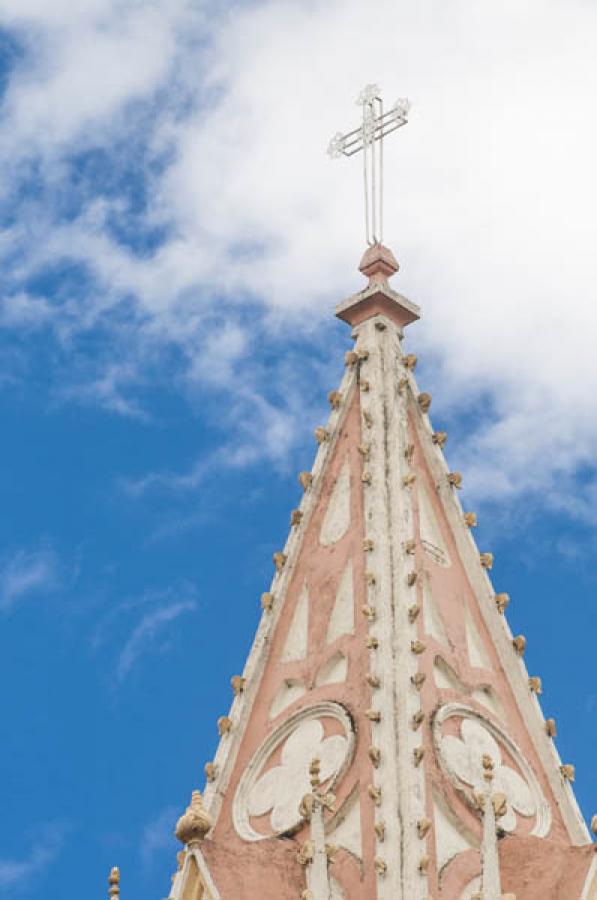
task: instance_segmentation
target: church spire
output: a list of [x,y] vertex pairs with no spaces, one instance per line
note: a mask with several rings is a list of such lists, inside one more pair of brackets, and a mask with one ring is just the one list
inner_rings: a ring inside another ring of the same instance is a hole
[[[313,468],[299,477],[303,498],[293,513],[288,542],[275,554],[273,583],[263,596],[261,622],[244,672],[234,678],[233,706],[220,722],[220,745],[207,770],[205,802],[213,826],[201,846],[201,861],[222,895],[253,899],[251,880],[266,877],[274,898],[412,900],[469,898],[494,868],[498,846],[475,800],[484,783],[483,754],[493,761],[492,795],[504,794],[506,811],[499,824],[514,850],[528,840],[553,841],[563,849],[585,844],[589,838],[538,704],[539,680],[526,674],[520,647],[505,622],[506,594],[495,592],[490,581],[491,553],[477,548],[472,536],[477,516],[462,509],[457,494],[463,478],[444,462],[445,433],[434,431],[429,416],[432,399],[415,382],[416,355],[403,351],[404,328],[419,317],[418,308],[391,288],[387,280],[398,266],[387,249],[376,245],[367,251],[361,267],[370,283],[338,307],[338,315],[350,323],[355,347],[346,354],[346,371],[339,389],[330,392],[330,420],[316,430],[317,454]],[[223,850],[247,859],[235,882],[233,861]],[[316,788],[311,783],[314,757],[319,759]],[[507,867],[505,890],[515,889]],[[334,793],[335,805],[319,800]],[[339,848],[330,858],[326,845]]]
[[[509,595],[494,590],[489,575],[494,557],[474,543],[475,514],[462,508],[458,496],[463,476],[449,468],[443,455],[447,434],[433,429],[430,418],[431,396],[415,382],[416,355],[403,349],[405,329],[419,318],[419,308],[389,285],[399,266],[377,227],[359,267],[369,283],[337,307],[337,316],[351,326],[354,347],[346,353],[344,378],[330,394],[330,419],[316,429],[317,452],[312,470],[299,473],[301,495],[285,545],[273,555],[273,581],[261,596],[261,620],[243,674],[234,677],[232,707],[218,722],[220,740],[214,759],[207,764],[203,802],[197,794],[177,827],[186,848],[172,891],[173,900],[362,900],[468,900],[481,889],[486,900],[510,890],[521,900],[548,895],[536,878],[528,895],[519,871],[527,858],[570,860],[579,884],[589,877],[588,834],[571,789],[572,767],[562,766],[539,704],[540,678],[528,676],[523,662],[524,638],[512,636],[505,615]],[[386,119],[375,116],[372,143],[384,133]],[[339,153],[347,149],[350,135],[337,137]],[[495,815],[505,840],[496,841]]]

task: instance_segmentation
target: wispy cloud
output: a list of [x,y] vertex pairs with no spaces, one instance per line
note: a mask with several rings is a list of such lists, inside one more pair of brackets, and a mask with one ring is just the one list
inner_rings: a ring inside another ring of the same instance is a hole
[[36,830],[35,840],[31,852],[22,859],[9,859],[0,857],[0,889],[13,892],[20,891],[28,888],[34,877],[42,875],[51,865],[60,853],[63,847],[66,829],[62,823],[39,825]]
[[177,619],[182,615],[195,609],[196,605],[194,601],[183,601],[161,606],[145,614],[136,626],[126,642],[118,658],[116,669],[116,673],[118,680],[122,681],[143,655],[158,646],[168,625]]
[[45,298],[34,297],[24,292],[20,292],[10,297],[0,298],[0,327],[11,328],[35,329],[44,325],[52,316],[51,306]]
[[145,825],[140,846],[141,859],[145,866],[149,866],[155,859],[156,853],[166,850],[171,850],[176,844],[174,836],[174,826],[182,811],[174,806],[167,806],[153,819]]
[[250,374],[240,369],[235,372],[234,391],[231,384],[227,391],[219,390],[211,415],[214,433],[221,435],[221,442],[214,450],[205,453],[183,472],[163,471],[151,472],[135,480],[124,483],[123,488],[132,495],[140,495],[148,491],[163,489],[179,493],[198,489],[213,473],[224,470],[241,470],[265,461],[280,470],[292,469],[293,454],[308,441],[313,454],[312,428],[305,429],[305,422],[318,423],[328,415],[322,383],[331,388],[336,386],[340,373],[336,360],[317,363],[315,355],[307,361],[289,348],[285,365],[278,365],[273,385],[268,383],[272,373],[257,360],[252,363]]
[[197,607],[197,592],[193,586],[186,582],[163,590],[150,590],[136,597],[129,598],[113,607],[110,611],[98,624],[92,639],[92,648],[96,651],[109,643],[115,645],[114,634],[118,634],[119,639],[117,644],[119,648],[113,667],[115,683],[122,683],[149,653],[162,653],[170,646],[172,637],[171,626],[184,615],[193,612]]
[[54,591],[60,583],[60,564],[56,554],[52,549],[43,548],[35,550],[20,549],[0,562],[0,612],[8,613],[21,603],[33,595],[47,594]]

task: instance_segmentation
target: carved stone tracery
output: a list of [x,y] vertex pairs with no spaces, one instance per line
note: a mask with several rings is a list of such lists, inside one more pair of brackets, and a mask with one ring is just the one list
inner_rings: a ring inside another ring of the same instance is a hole
[[[330,788],[344,772],[351,759],[354,745],[354,732],[351,720],[343,707],[335,703],[324,702],[299,710],[287,719],[269,735],[257,750],[242,777],[235,796],[233,807],[234,824],[239,835],[245,840],[254,841],[294,830],[301,822],[300,806],[303,798],[310,790],[309,766],[315,756],[321,761],[321,783],[328,782]],[[323,723],[327,718],[339,723],[343,733],[326,734]],[[258,831],[251,823],[252,819],[269,815],[267,832]],[[279,761],[274,765],[268,765],[274,756]]]
[[[495,761],[494,785],[496,791],[503,793],[507,799],[507,812],[500,820],[500,825],[505,831],[514,832],[517,826],[517,814],[526,818],[534,817],[536,822],[530,834],[542,837],[548,833],[551,825],[551,811],[530,765],[514,741],[500,728],[489,719],[470,707],[455,702],[441,707],[435,717],[433,729],[435,748],[440,764],[460,794],[474,808],[475,798],[483,784],[483,767],[481,761],[485,753]],[[442,733],[442,727],[448,719],[460,720],[459,737]],[[514,762],[515,768],[510,764],[510,759]]]

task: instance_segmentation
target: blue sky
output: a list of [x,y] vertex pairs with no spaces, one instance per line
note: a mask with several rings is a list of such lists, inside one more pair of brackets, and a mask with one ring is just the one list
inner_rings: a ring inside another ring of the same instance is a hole
[[271,553],[285,541],[289,513],[300,493],[295,473],[310,466],[315,450],[311,429],[327,416],[325,394],[339,382],[349,332],[332,315],[334,303],[362,284],[355,269],[363,246],[358,172],[324,156],[330,135],[357,122],[353,96],[371,79],[413,101],[413,115],[388,154],[386,237],[403,265],[395,286],[423,307],[423,320],[409,331],[408,347],[419,354],[418,382],[433,393],[432,421],[449,432],[448,461],[464,473],[466,506],[479,510],[478,545],[495,553],[494,584],[511,594],[510,623],[528,637],[527,667],[544,678],[544,710],[557,719],[561,757],[577,765],[577,795],[587,818],[597,809],[597,778],[593,757],[597,703],[593,664],[596,632],[595,325],[592,212],[597,196],[594,168],[595,125],[588,118],[597,16],[584,2],[503,3],[498,10],[470,2],[405,4],[379,0],[379,20],[372,22],[365,3],[246,3],[230,6],[185,2],[7,0],[0,18],[0,497],[0,627],[2,815],[0,819],[0,897],[39,900],[102,896],[110,865],[121,865],[125,898],[166,897],[176,849],[171,829],[216,746],[216,718],[229,709],[231,675],[241,672],[271,575]]

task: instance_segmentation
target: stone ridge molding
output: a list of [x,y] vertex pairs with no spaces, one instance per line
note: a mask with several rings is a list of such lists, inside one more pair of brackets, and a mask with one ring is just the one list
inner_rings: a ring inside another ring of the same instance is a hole
[[[255,752],[242,775],[234,798],[232,812],[235,829],[243,840],[253,842],[262,840],[285,833],[292,829],[264,834],[259,833],[251,827],[248,809],[249,794],[262,773],[263,767],[274,752],[302,723],[323,718],[332,718],[341,724],[346,740],[346,751],[341,765],[333,775],[329,784],[330,789],[341,779],[351,763],[355,745],[355,731],[352,718],[342,705],[329,701],[323,701],[313,705],[301,708],[286,719],[273,731],[269,734]],[[302,823],[298,807],[301,797],[297,803],[295,828]],[[306,760],[306,765],[308,769],[310,760]]]
[[[417,623],[407,621],[406,610],[416,602],[417,586],[407,581],[412,559],[404,553],[404,542],[414,536],[412,490],[405,487],[405,480],[413,473],[404,451],[409,442],[408,433],[409,395],[398,388],[399,376],[405,371],[401,341],[404,333],[392,317],[379,313],[354,326],[353,333],[357,335],[357,350],[368,351],[367,373],[370,389],[363,400],[362,441],[371,444],[371,485],[364,487],[363,502],[367,536],[375,543],[367,565],[375,575],[375,582],[368,585],[368,602],[378,613],[368,633],[379,642],[370,652],[371,670],[380,675],[382,686],[376,693],[375,705],[381,714],[381,721],[372,726],[372,740],[381,753],[381,767],[372,777],[372,785],[381,788],[380,802],[375,807],[375,821],[383,837],[376,831],[376,855],[388,866],[378,871],[375,897],[379,900],[401,897],[420,900],[429,894],[427,871],[418,867],[425,847],[412,824],[424,818],[426,806],[425,768],[412,765],[413,753],[421,742],[420,734],[413,730],[411,721],[422,705],[420,695],[409,679],[418,672],[419,664],[411,649],[411,642],[417,638]],[[364,418],[365,411],[371,415],[370,425]]]
[[183,900],[186,892],[187,882],[189,875],[189,869],[192,864],[192,859],[196,863],[203,883],[202,886],[206,892],[204,900],[221,900],[220,894],[212,878],[206,863],[201,852],[197,847],[194,847],[186,851],[183,864],[175,876],[172,890],[168,900]]
[[458,717],[475,721],[485,728],[497,743],[504,746],[522,773],[529,788],[535,804],[536,823],[531,833],[535,837],[545,837],[551,828],[552,820],[551,809],[542,791],[538,781],[529,763],[519,747],[502,729],[475,709],[461,703],[448,703],[440,708],[435,715],[432,729],[435,752],[442,768],[460,795],[464,796],[468,804],[474,808],[472,792],[463,789],[461,780],[448,764],[443,754],[441,726],[450,718]]

